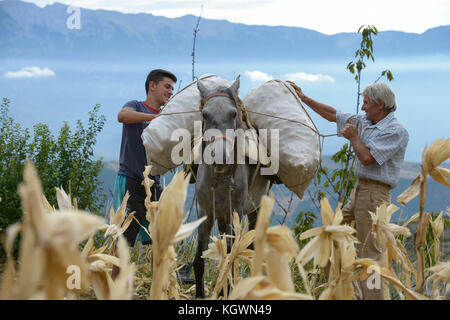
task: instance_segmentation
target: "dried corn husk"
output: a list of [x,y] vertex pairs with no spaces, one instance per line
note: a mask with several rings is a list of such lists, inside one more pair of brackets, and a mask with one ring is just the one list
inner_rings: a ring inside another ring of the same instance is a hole
[[17,299],[30,299],[34,298],[55,299],[62,299],[68,290],[66,281],[68,277],[67,271],[69,266],[76,266],[80,268],[81,288],[72,290],[78,294],[81,290],[86,290],[88,286],[87,271],[88,267],[78,249],[78,244],[84,239],[95,232],[104,222],[102,218],[82,211],[70,210],[56,211],[51,215],[45,208],[42,195],[42,188],[36,170],[31,162],[26,162],[24,170],[24,182],[19,187],[19,193],[21,197],[24,214],[24,220],[22,224],[22,238],[19,257],[19,269],[17,275],[17,280],[12,291]]
[[15,261],[12,253],[13,251],[13,244],[22,226],[21,224],[17,223],[8,227],[6,231],[6,237],[4,245],[5,251],[7,255],[7,259],[5,269],[2,276],[2,280],[0,294],[0,300],[7,300],[14,299],[17,295],[17,289],[14,284],[15,270]]
[[434,239],[434,243],[435,259],[436,263],[440,262],[441,257],[440,244],[440,239],[444,232],[444,227],[443,212],[441,212],[437,218],[433,221],[430,221],[430,222],[432,229]]
[[107,249],[107,245],[97,249],[94,248],[94,240],[93,236],[91,236],[82,251],[81,254],[85,260],[89,263],[89,279],[97,299],[102,300],[106,300],[110,298],[110,290],[108,282],[108,278],[107,274],[111,273],[111,269],[110,265],[120,266],[120,261],[117,257],[109,255],[103,253]]
[[153,217],[156,213],[158,205],[157,201],[152,202],[151,199],[152,194],[151,189],[155,181],[149,178],[150,173],[152,168],[152,166],[145,166],[145,169],[143,173],[144,179],[142,183],[145,189],[146,193],[146,197],[144,201],[144,202],[146,209],[146,218],[149,223],[148,230],[145,230],[150,234],[151,232],[151,223],[152,215]]
[[169,284],[170,276],[175,276],[176,256],[173,245],[177,242],[187,237],[207,218],[205,216],[194,223],[191,223],[182,227],[184,215],[184,205],[190,178],[190,174],[184,179],[184,173],[180,172],[175,174],[170,184],[164,190],[161,196],[157,210],[151,218],[151,233],[153,252],[153,280],[150,295],[150,299],[168,299]]
[[106,228],[104,236],[105,238],[110,236],[114,243],[120,234],[121,236],[129,226],[134,216],[135,212],[130,213],[127,217],[126,210],[127,204],[129,197],[128,190],[124,197],[120,206],[115,213],[114,210],[111,206],[109,217],[109,225],[106,225],[102,228]]
[[62,187],[61,188],[55,187],[56,191],[57,201],[59,210],[75,209],[74,208],[72,204],[71,197],[68,195],[66,193]]
[[278,288],[268,279],[264,276],[256,276],[258,277],[253,277],[242,280],[239,283],[230,295],[229,299],[232,300],[312,300],[312,296],[293,292],[287,292],[283,291]]
[[354,261],[354,266],[362,266],[362,269],[359,274],[361,281],[367,280],[367,278],[372,274],[369,271],[369,267],[371,271],[376,273],[380,275],[384,279],[392,283],[399,293],[400,294],[399,290],[403,290],[406,294],[409,299],[414,300],[427,300],[428,298],[419,293],[416,292],[404,286],[398,279],[394,272],[384,267],[380,267],[377,263],[370,259],[359,259]]
[[[441,257],[440,243],[440,239],[444,232],[444,227],[443,212],[441,212],[437,218],[433,221],[430,222],[432,229],[434,239],[434,243],[435,263],[436,265],[440,263]],[[439,281],[433,281],[432,294],[433,299],[438,299],[440,290],[439,285]]]
[[304,265],[309,261],[314,258],[314,264],[322,267],[326,266],[332,255],[333,246],[334,242],[339,242],[354,243],[358,241],[352,234],[356,232],[355,228],[345,225],[341,225],[343,217],[339,205],[334,213],[327,198],[321,200],[321,211],[323,226],[311,229],[299,235],[301,240],[315,236],[300,252],[297,258],[300,263]]
[[415,274],[415,270],[406,253],[406,251],[401,243],[395,237],[400,235],[411,236],[410,230],[407,228],[390,222],[393,213],[397,211],[398,207],[392,204],[388,205],[384,203],[377,207],[375,213],[369,211],[373,222],[372,226],[375,237],[386,254],[387,260],[383,262],[383,267],[388,268],[393,272],[392,261],[397,261],[408,271]]
[[407,203],[420,193],[419,209],[420,219],[415,238],[416,245],[417,267],[417,292],[423,292],[425,280],[425,266],[423,246],[425,241],[426,231],[428,227],[429,215],[424,213],[424,209],[426,200],[427,176],[429,174],[435,181],[450,187],[450,182],[446,180],[450,179],[450,170],[438,167],[443,162],[450,158],[450,138],[447,139],[439,139],[433,142],[430,146],[430,148],[425,147],[422,154],[422,160],[421,171],[418,177],[414,179],[410,187],[397,197],[396,201],[403,205]]
[[445,283],[450,283],[450,261],[446,261],[448,262],[444,262],[438,263],[434,266],[428,269],[434,274],[431,275],[430,280],[437,281],[442,281]]
[[117,243],[117,251],[119,258],[118,264],[120,271],[114,282],[109,273],[106,273],[107,280],[109,288],[109,299],[114,300],[132,300],[134,290],[133,285],[133,281],[136,268],[134,263],[130,263],[130,257],[127,243],[123,236],[119,236]]
[[[281,226],[268,228],[269,222],[269,217],[272,211],[274,200],[266,196],[262,196],[261,205],[257,220],[255,232],[255,253],[252,264],[252,273],[257,275],[240,281],[235,287],[229,299],[255,299],[259,300],[266,299],[303,299],[312,300],[311,296],[302,294],[295,293],[294,286],[292,282],[289,265],[289,260],[297,254],[298,250],[297,244],[291,235],[291,231],[287,227]],[[261,275],[264,259],[266,262],[268,277]]]
[[[410,231],[408,228],[391,223],[390,222],[393,213],[397,211],[398,207],[392,204],[383,203],[383,204],[376,208],[376,213],[368,211],[372,219],[372,227],[375,238],[382,248],[382,266],[388,269],[393,273],[394,273],[392,262],[395,261],[401,264],[403,272],[408,284],[412,274],[414,277],[415,281],[417,281],[417,275],[413,266],[408,257],[405,249],[401,243],[396,237],[402,235],[407,237],[411,235]],[[389,292],[388,287],[384,287],[384,293],[385,299],[389,299]]]
[[[255,230],[248,231],[248,221],[242,226],[237,212],[234,212],[233,217],[233,227],[235,236],[222,235],[221,240],[213,237],[213,243],[208,244],[208,250],[203,252],[202,258],[209,258],[217,260],[220,260],[219,269],[219,275],[213,292],[212,299],[216,299],[222,289],[223,290],[225,300],[228,295],[228,283],[233,287],[238,283],[239,279],[238,271],[239,269],[239,260],[250,264],[250,260],[253,255],[253,250],[248,249],[248,246],[253,242],[255,235]],[[227,244],[226,237],[234,239],[230,254],[227,254]],[[233,276],[232,269],[234,269],[234,281]]]
[[438,167],[440,164],[450,158],[450,138],[444,139],[438,139],[431,144],[429,148],[425,147],[422,154],[422,160],[421,173],[413,181],[410,187],[397,197],[396,201],[401,204],[404,205],[417,196],[420,192],[420,184],[425,179],[428,174],[436,181],[442,184],[450,187],[450,170],[444,168]]
[[295,292],[294,285],[292,281],[291,272],[289,265],[290,260],[295,257],[299,250],[298,246],[291,234],[291,230],[285,226],[279,226],[275,227],[272,227],[267,230],[267,238],[266,261],[268,278],[279,290],[286,292]]
[[251,273],[252,277],[262,275],[262,269],[264,257],[264,253],[266,242],[266,236],[267,230],[269,226],[269,217],[272,211],[274,204],[274,199],[267,196],[262,196],[261,202],[256,225],[255,228],[255,238],[254,243],[255,253],[254,258],[252,264]]
[[334,295],[337,300],[350,300],[354,299],[355,295],[354,284],[353,282],[356,278],[353,273],[354,269],[354,262],[356,258],[356,249],[354,244],[344,243],[337,243],[339,252],[336,256],[341,258],[341,267],[338,280],[336,284],[335,291]]

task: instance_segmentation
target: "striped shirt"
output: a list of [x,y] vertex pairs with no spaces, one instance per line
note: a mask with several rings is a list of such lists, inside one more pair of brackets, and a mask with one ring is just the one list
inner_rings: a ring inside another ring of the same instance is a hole
[[366,119],[365,115],[356,115],[348,114],[337,111],[336,118],[338,136],[342,136],[341,131],[348,122],[355,124],[359,134],[362,123],[362,129],[360,134],[360,138],[363,144],[370,149],[371,154],[376,161],[368,166],[363,165],[356,156],[354,164],[354,172],[357,177],[379,181],[387,184],[394,188],[398,183],[400,176],[400,170],[403,164],[406,149],[409,139],[409,135],[407,131],[398,120],[394,117],[394,113],[390,112],[387,116],[374,125],[371,121]]

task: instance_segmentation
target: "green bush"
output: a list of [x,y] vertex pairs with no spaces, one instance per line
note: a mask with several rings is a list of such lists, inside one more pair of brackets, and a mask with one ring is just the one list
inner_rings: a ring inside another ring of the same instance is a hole
[[[3,235],[8,225],[21,221],[22,213],[20,199],[17,191],[18,185],[22,180],[22,173],[24,164],[27,159],[31,159],[37,168],[43,187],[44,193],[51,205],[57,206],[55,187],[62,187],[67,192],[71,192],[73,198],[77,198],[79,209],[86,210],[94,213],[100,211],[106,198],[106,194],[102,190],[98,176],[102,168],[102,159],[95,160],[93,150],[98,133],[102,131],[105,121],[105,116],[98,114],[100,107],[97,103],[89,114],[89,119],[86,127],[79,119],[77,122],[76,129],[73,133],[67,122],[63,124],[56,139],[46,124],[39,123],[33,126],[32,135],[28,128],[24,128],[9,115],[10,100],[4,98],[0,108],[0,228]],[[2,251],[0,258],[3,261],[5,257]]]

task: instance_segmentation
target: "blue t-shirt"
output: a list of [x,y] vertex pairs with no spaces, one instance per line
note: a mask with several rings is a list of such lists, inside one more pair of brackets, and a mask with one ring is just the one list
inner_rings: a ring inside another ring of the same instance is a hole
[[[118,173],[130,178],[138,180],[140,182],[144,180],[143,172],[147,163],[145,150],[141,136],[144,129],[148,126],[149,122],[145,122],[132,124],[123,124],[120,154],[120,165]],[[151,109],[144,104],[144,102],[134,100],[126,103],[123,107],[128,107],[138,112],[142,112],[152,114],[157,114],[156,110]],[[151,179],[155,181],[155,186],[160,187],[160,176],[150,176]]]

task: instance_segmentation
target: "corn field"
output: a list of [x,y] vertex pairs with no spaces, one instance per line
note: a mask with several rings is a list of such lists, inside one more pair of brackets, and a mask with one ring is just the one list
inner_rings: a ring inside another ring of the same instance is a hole
[[[339,204],[334,210],[325,197],[321,202],[322,226],[303,232],[297,240],[286,226],[269,226],[275,200],[271,195],[262,198],[255,230],[249,230],[247,220],[234,213],[232,225],[233,235],[213,236],[207,250],[202,253],[206,263],[205,289],[208,299],[253,300],[275,299],[280,300],[352,300],[358,298],[358,281],[383,281],[384,299],[428,300],[448,299],[450,291],[450,261],[441,261],[441,241],[444,230],[444,220],[449,219],[450,211],[447,207],[434,221],[423,209],[426,199],[426,182],[428,176],[449,187],[450,171],[438,166],[450,157],[450,139],[439,139],[423,151],[421,173],[407,190],[397,198],[397,202],[404,205],[416,196],[420,196],[419,212],[402,225],[391,223],[391,216],[399,207],[385,203],[372,212],[373,232],[384,252],[381,264],[369,259],[358,259],[356,251],[356,230],[351,226],[341,224],[343,217]],[[175,175],[158,202],[150,202],[153,181],[147,178],[143,181],[147,194],[145,203],[149,225],[148,231],[153,241],[152,246],[130,248],[122,235],[134,218],[134,213],[126,213],[127,194],[117,212],[111,208],[106,218],[77,209],[77,199],[73,199],[61,189],[55,188],[57,196],[57,208],[49,203],[43,194],[40,180],[32,163],[27,162],[24,169],[24,181],[18,187],[23,210],[23,222],[9,225],[2,240],[8,258],[1,276],[0,299],[33,299],[83,299],[120,300],[139,299],[164,300],[168,299],[183,300],[195,299],[195,286],[180,282],[177,272],[183,265],[192,261],[196,245],[195,236],[190,236],[206,218],[184,224],[185,214],[184,207],[190,176],[180,172]],[[434,239],[433,249],[435,265],[425,269],[424,237],[430,224]],[[414,236],[408,226],[414,221],[419,221],[414,237],[416,260],[412,262],[404,246],[406,238]],[[18,260],[13,257],[13,243],[20,233],[21,237]],[[121,268],[118,276],[112,280],[111,272],[113,265]],[[232,241],[231,251],[227,253],[227,241],[230,237]],[[299,240],[310,239],[303,247],[298,247]],[[148,177],[151,168],[147,166],[143,176]]]

